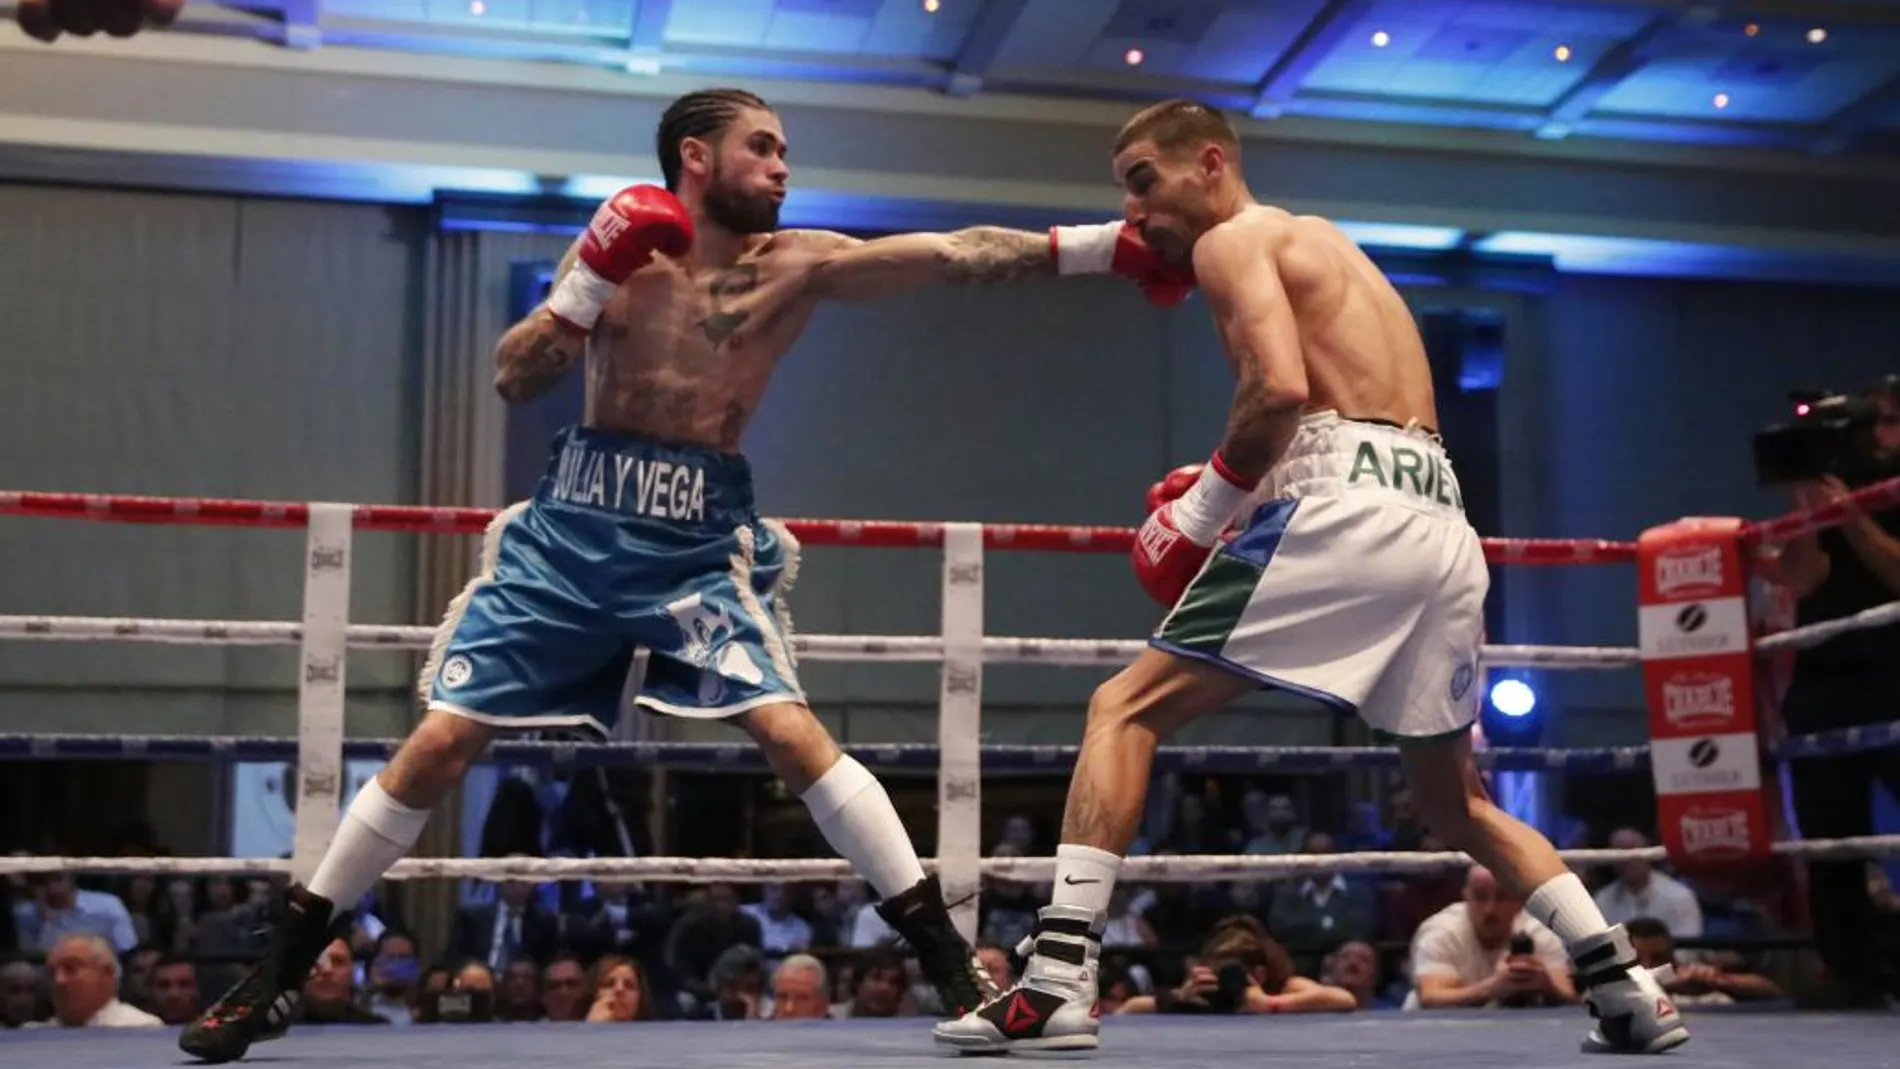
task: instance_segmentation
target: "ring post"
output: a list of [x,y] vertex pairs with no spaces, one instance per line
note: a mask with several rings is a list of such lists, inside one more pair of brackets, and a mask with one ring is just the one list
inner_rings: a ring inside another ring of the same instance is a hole
[[1740,519],[1695,517],[1651,529],[1638,539],[1639,589],[1639,638],[1650,722],[1651,766],[1657,795],[1659,828],[1669,856],[1684,864],[1762,859],[1770,854],[1771,824],[1761,769],[1763,754],[1757,731],[1754,640],[1748,614]]
[[291,871],[295,880],[307,882],[327,848],[339,819],[345,710],[345,678],[354,508],[346,504],[314,504],[310,505],[306,549],[298,708],[297,788]]
[[983,531],[980,524],[945,524],[942,599],[943,660],[939,719],[939,818],[937,856],[939,878],[956,927],[972,944],[976,939],[981,850],[980,732],[984,626]]

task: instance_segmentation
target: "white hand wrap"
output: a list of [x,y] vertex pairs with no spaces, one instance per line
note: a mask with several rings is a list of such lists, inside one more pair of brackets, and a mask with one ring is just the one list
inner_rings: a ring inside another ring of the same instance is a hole
[[1233,481],[1233,476],[1217,458],[1204,466],[1195,484],[1184,494],[1173,502],[1172,516],[1176,529],[1191,542],[1200,547],[1212,546],[1243,505],[1251,490]]
[[1124,223],[1108,223],[1082,226],[1059,226],[1051,229],[1059,275],[1094,274],[1110,273],[1114,255]]
[[576,261],[573,266],[554,288],[545,304],[553,316],[582,330],[591,331],[604,305],[617,288],[615,284],[601,277],[583,262]]

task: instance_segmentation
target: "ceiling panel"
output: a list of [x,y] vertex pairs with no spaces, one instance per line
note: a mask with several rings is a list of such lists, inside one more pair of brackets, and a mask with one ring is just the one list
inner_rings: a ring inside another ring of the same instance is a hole
[[1105,0],[1031,0],[994,63],[995,71],[1027,72],[1069,69],[1083,61],[1116,9]]
[[857,53],[867,36],[882,4],[882,0],[778,0],[762,43],[769,47],[805,52]]
[[937,13],[926,12],[920,0],[885,0],[861,46],[862,51],[869,54],[912,57],[947,62],[956,56],[981,7],[979,0],[941,0]]
[[754,47],[762,44],[775,7],[774,0],[693,0],[672,3],[666,33],[667,44]]
[[1259,6],[1233,7],[1219,12],[1200,41],[1183,62],[1183,72],[1205,80],[1252,84],[1260,82],[1323,6],[1323,0],[1290,0],[1267,7]]
[[[1899,72],[1900,60],[1775,58],[1756,56],[1725,61],[1697,60],[1664,60],[1653,62],[1620,83],[1599,102],[1596,111],[1606,113],[1752,121],[1821,122]],[[1726,107],[1717,106],[1718,93],[1726,97]]]

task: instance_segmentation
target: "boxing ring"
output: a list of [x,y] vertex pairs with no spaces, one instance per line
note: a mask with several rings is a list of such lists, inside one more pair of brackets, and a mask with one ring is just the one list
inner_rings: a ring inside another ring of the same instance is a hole
[[[309,875],[336,826],[345,758],[388,758],[401,740],[344,738],[345,665],[352,651],[426,651],[434,628],[350,624],[351,547],[358,531],[480,535],[494,513],[473,509],[0,492],[0,514],[68,521],[306,529],[303,614],[298,622],[0,615],[0,641],[299,646],[298,735],[209,737],[0,734],[0,761],[58,758],[295,762],[297,770],[293,854],[278,858],[6,857],[0,872]],[[798,660],[941,663],[936,745],[847,745],[871,769],[937,770],[939,856],[924,863],[941,876],[960,928],[974,935],[977,882],[985,875],[1042,883],[1054,878],[1054,858],[983,858],[979,838],[983,771],[1067,771],[1075,746],[981,746],[982,678],[987,665],[1034,664],[1113,669],[1135,658],[1146,642],[987,635],[983,625],[984,561],[989,552],[1127,553],[1135,533],[1120,528],[796,520],[785,524],[804,545],[941,550],[942,629],[935,635],[795,635]],[[642,1024],[635,1035],[565,1025],[461,1025],[395,1029],[302,1029],[257,1056],[398,1065],[442,1057],[473,1068],[555,1060],[572,1065],[757,1066],[884,1065],[935,1057],[924,1019],[891,1021]],[[1100,1062],[1180,1067],[1229,1053],[1259,1064],[1468,1066],[1487,1063],[1590,1064],[1576,1049],[1586,1018],[1574,1008],[1561,1011],[1370,1013],[1293,1020],[1125,1018],[1106,1020]],[[1696,1041],[1669,1056],[1692,1065],[1900,1065],[1891,1018],[1781,1014],[1685,1006]],[[668,882],[832,881],[852,874],[844,860],[648,858],[409,858],[387,878],[579,879],[608,877]],[[1318,855],[1131,857],[1121,875],[1126,882],[1201,882],[1347,871],[1424,872],[1468,865],[1460,853],[1373,852]],[[607,765],[764,770],[750,743],[593,743],[507,740],[495,742],[484,760],[568,769]],[[1397,750],[1377,747],[1161,747],[1155,771],[1249,773],[1397,768]],[[14,1040],[30,1065],[59,1060],[76,1069],[178,1060],[169,1033],[46,1030]],[[1572,749],[1488,747],[1478,757],[1486,768],[1584,773],[1648,769],[1657,747],[1627,746]],[[1606,566],[1638,563],[1639,544],[1585,540],[1485,539],[1486,558],[1495,566]],[[1641,666],[1647,655],[1640,648],[1486,645],[1483,666],[1603,671]],[[1900,745],[1900,721],[1762,742],[1763,760],[1850,753]],[[1900,620],[1899,601],[1838,621],[1750,636],[1751,658],[1818,644],[1846,631]],[[1900,856],[1900,835],[1773,842],[1771,853],[1801,857],[1872,858]],[[1757,548],[1842,522],[1846,505],[1742,527],[1739,544]],[[1655,846],[1636,850],[1564,850],[1565,860],[1582,865],[1670,858]],[[1859,491],[1853,504],[1871,510],[1900,505],[1900,479]]]

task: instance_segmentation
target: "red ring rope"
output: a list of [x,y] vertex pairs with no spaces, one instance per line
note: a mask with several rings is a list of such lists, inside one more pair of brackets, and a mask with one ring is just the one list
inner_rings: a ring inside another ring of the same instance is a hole
[[[120,522],[284,528],[305,527],[309,516],[306,504],[224,499],[0,491],[0,514],[77,518]],[[1127,528],[1048,525],[1001,524],[984,526],[986,548],[1070,552],[1121,553],[1131,548],[1134,530]],[[892,547],[942,545],[942,524],[900,521],[788,520],[787,526],[804,544]],[[1602,540],[1488,538],[1483,541],[1489,562],[1544,565],[1629,562],[1635,559],[1635,544]],[[354,514],[357,529],[435,533],[480,533],[496,513],[489,509],[375,505],[355,505]],[[1838,503],[1810,513],[1796,513],[1748,526],[1744,534],[1749,541],[1779,541],[1842,522],[1849,509]],[[1900,478],[1862,489],[1851,496],[1854,504],[1865,511],[1900,505]]]

